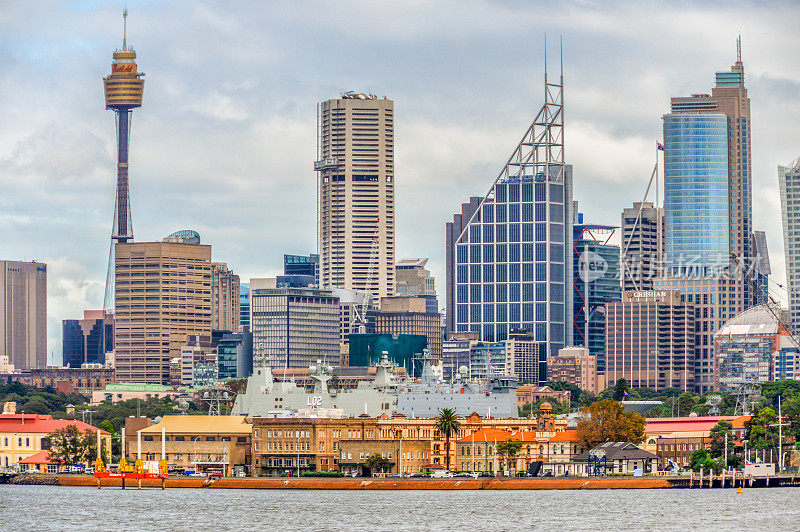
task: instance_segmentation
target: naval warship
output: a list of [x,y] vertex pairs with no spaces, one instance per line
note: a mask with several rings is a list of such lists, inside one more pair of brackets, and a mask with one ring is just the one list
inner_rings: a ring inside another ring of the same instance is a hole
[[333,368],[319,362],[308,369],[314,384],[313,391],[309,392],[292,381],[284,382],[275,381],[271,368],[255,368],[252,376],[248,378],[246,392],[237,395],[231,414],[253,417],[356,417],[363,414],[374,417],[399,413],[408,417],[425,418],[437,417],[442,408],[452,408],[458,416],[466,416],[474,412],[480,415],[498,418],[517,417],[517,379],[513,376],[493,376],[486,384],[467,381],[468,369],[462,366],[452,382],[443,381],[441,366],[433,364],[426,357],[420,378],[398,381],[394,376],[395,365],[389,361],[387,353],[383,353],[373,380],[359,382],[357,388],[336,390],[329,387],[328,382],[333,376]]

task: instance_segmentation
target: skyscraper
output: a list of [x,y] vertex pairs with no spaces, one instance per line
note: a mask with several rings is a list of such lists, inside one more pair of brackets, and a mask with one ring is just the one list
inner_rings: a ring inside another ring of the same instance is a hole
[[426,269],[428,258],[413,258],[411,259],[400,259],[396,264],[396,277],[397,281],[396,290],[396,295],[400,296],[423,297],[426,299],[426,306],[427,312],[438,314],[439,312],[435,286],[435,279],[431,276],[430,271]]
[[111,248],[105,295],[104,310],[113,311],[114,293],[114,259],[115,243],[124,243],[133,239],[129,192],[128,154],[131,113],[133,109],[141,106],[143,94],[144,74],[137,71],[136,52],[127,48],[126,33],[127,10],[123,11],[124,22],[122,50],[115,51],[113,55],[112,70],[111,74],[103,79],[106,109],[114,110],[116,116],[117,136],[117,180],[114,219],[111,237]]
[[712,389],[714,384],[714,359],[713,338],[720,325],[753,304],[757,292],[754,288],[756,259],[752,244],[752,189],[750,140],[751,136],[750,103],[744,83],[744,69],[738,40],[737,60],[730,71],[717,72],[713,93],[671,98],[671,112],[664,115],[666,242],[666,273],[653,284],[655,289],[677,289],[687,293],[687,299],[695,304],[696,319],[695,356],[695,388],[699,393]]
[[[452,239],[454,250],[448,263],[448,305],[455,297],[455,312],[448,308],[448,320],[452,320],[452,332],[477,332],[483,342],[498,342],[507,339],[512,329],[525,329],[533,334],[536,342],[545,343],[547,356],[572,343],[572,228],[572,167],[564,163],[563,124],[563,76],[552,84],[545,75],[545,103],[485,196],[473,210],[471,203],[462,208],[462,219],[447,225],[448,244]],[[544,380],[546,373],[546,360],[540,360],[539,377]],[[455,228],[460,225],[464,229],[453,238]],[[470,211],[471,215],[464,222],[464,214]]]
[[800,333],[800,156],[788,165],[778,167],[779,184],[781,200],[782,218],[785,257],[786,277],[789,299],[789,307],[793,332],[796,334]]
[[663,259],[663,249],[665,232],[664,219],[664,208],[655,206],[650,202],[634,202],[632,208],[624,208],[621,218],[621,228],[622,234],[620,270],[622,277],[622,290],[627,291],[637,291],[652,290],[654,279],[660,275]]
[[47,267],[45,263],[9,261],[0,260],[0,356],[7,356],[16,369],[44,368],[47,363]]
[[591,355],[596,357],[596,368],[601,374],[605,372],[605,313],[607,304],[620,301],[620,247],[609,242],[616,227],[587,224],[581,223],[573,226],[573,309],[574,317],[572,321],[574,343],[588,348]]
[[104,311],[92,310],[86,310],[83,319],[68,319],[62,321],[62,365],[74,368],[80,368],[83,363],[94,363],[105,364],[105,356],[107,352],[113,351],[113,316]]
[[190,336],[199,335],[210,337],[212,328],[211,246],[199,244],[199,234],[189,231],[172,234],[161,242],[118,243],[115,250],[116,262],[115,322],[114,335],[116,381],[123,382],[166,384],[170,378],[170,359],[179,357]]
[[226,263],[214,262],[211,265],[212,309],[212,330],[224,330],[235,332],[239,330],[241,309],[240,296],[240,277],[229,269]]
[[348,92],[339,97],[321,103],[318,107],[318,156],[314,166],[318,174],[318,206],[319,284],[321,288],[342,288],[370,293],[374,300],[395,294],[394,148],[393,101],[371,95]]

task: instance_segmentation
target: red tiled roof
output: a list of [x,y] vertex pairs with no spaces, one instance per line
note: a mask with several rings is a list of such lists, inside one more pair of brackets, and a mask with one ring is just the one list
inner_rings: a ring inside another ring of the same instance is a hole
[[25,464],[48,464],[57,463],[57,461],[50,455],[49,451],[40,451],[26,458],[19,461],[18,463]]
[[498,442],[510,440],[512,433],[507,430],[488,428],[479,430],[458,440],[457,443],[471,443],[474,441],[475,443]]
[[[63,428],[69,425],[76,425],[79,431],[83,432],[87,430],[96,433],[98,428],[78,420],[57,420],[49,415],[21,414],[0,414],[0,433],[50,433]],[[109,433],[101,429],[102,435],[108,435]]]
[[537,442],[537,433],[535,430],[531,431],[526,431],[518,431],[512,434],[509,439],[524,442]]
[[551,442],[559,442],[563,441],[568,442],[574,442],[579,441],[577,430],[566,430],[558,433],[549,440]]

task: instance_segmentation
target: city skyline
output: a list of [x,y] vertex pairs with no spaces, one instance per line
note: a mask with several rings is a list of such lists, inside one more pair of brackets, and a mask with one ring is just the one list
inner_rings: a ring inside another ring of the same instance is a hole
[[[444,280],[443,225],[469,195],[481,195],[541,102],[542,42],[544,32],[564,36],[567,160],[575,167],[574,196],[591,222],[617,224],[622,209],[640,199],[652,166],[654,140],[661,139],[661,116],[669,110],[669,96],[707,91],[715,71],[734,61],[736,35],[741,31],[753,117],[754,228],[767,230],[775,280],[784,282],[781,223],[776,168],[798,157],[787,140],[800,86],[800,66],[784,59],[797,54],[785,5],[767,9],[740,3],[737,10],[689,9],[674,21],[656,23],[636,8],[559,10],[550,21],[535,21],[536,6],[515,8],[506,4],[478,4],[469,15],[449,9],[456,31],[441,31],[446,7],[397,8],[362,5],[358,18],[396,16],[382,33],[358,23],[359,33],[313,34],[314,20],[325,18],[326,8],[315,8],[304,24],[303,8],[270,7],[220,13],[207,6],[155,5],[129,5],[128,42],[136,49],[140,68],[148,73],[148,105],[135,116],[131,145],[131,193],[138,240],[151,241],[178,229],[196,229],[214,249],[213,261],[225,261],[244,280],[280,272],[282,254],[315,252],[314,192],[315,104],[349,90],[385,95],[396,102],[397,256],[429,257],[432,276]],[[116,2],[91,9],[78,2],[33,15],[21,4],[0,17],[0,49],[9,50],[9,66],[0,76],[6,99],[0,103],[0,183],[7,192],[0,200],[0,255],[8,259],[45,261],[50,269],[48,351],[60,355],[61,318],[80,318],[83,310],[102,306],[114,169],[114,133],[100,99],[109,50],[119,46],[121,23]],[[351,46],[373,43],[365,54],[334,65],[325,40],[335,36]],[[523,33],[531,41],[530,54],[508,55]],[[638,20],[637,31],[623,32],[613,22],[624,15]],[[18,90],[12,80],[40,81]],[[465,31],[474,36],[467,44],[461,40]]]

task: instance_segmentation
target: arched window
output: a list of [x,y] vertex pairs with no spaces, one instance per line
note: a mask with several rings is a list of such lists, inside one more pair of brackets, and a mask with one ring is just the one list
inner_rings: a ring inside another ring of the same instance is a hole
[[565,450],[564,446],[562,443],[560,451],[562,455],[563,453],[564,455]]
[[544,454],[543,445],[540,445],[539,448],[539,452],[540,454]]

